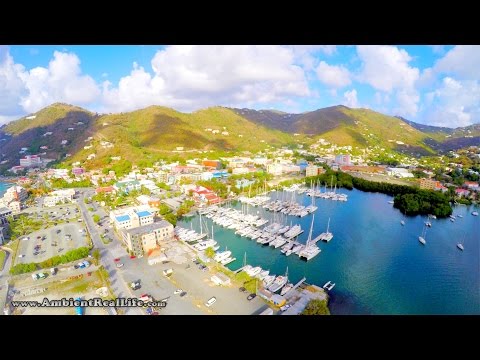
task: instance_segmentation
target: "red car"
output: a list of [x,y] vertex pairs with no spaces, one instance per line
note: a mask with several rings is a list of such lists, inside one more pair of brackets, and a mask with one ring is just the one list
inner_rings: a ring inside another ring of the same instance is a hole
[[131,255],[130,258],[130,259],[134,259],[137,257],[135,255]]
[[114,261],[116,262],[120,261],[120,258],[115,258]]

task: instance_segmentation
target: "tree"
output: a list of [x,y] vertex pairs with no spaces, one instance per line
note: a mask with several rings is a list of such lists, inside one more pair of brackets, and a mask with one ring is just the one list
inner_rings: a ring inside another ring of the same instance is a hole
[[212,258],[215,256],[215,251],[212,247],[208,247],[205,251],[205,255],[209,258],[211,259]]
[[325,300],[313,299],[308,303],[306,307],[301,314],[304,315],[330,315],[330,312],[327,305],[327,301]]
[[100,216],[98,214],[94,214],[93,217],[93,219],[95,223],[99,223],[100,221]]
[[169,222],[174,226],[176,226],[177,220],[177,216],[173,213],[169,213],[165,215],[164,214],[164,219]]
[[100,255],[100,250],[98,249],[94,249],[92,253],[92,255],[95,260],[96,265],[98,265],[101,254]]

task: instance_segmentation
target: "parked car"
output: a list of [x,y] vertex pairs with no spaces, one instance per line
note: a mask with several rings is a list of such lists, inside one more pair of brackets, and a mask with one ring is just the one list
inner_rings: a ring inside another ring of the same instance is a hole
[[240,286],[239,291],[243,293],[246,292],[246,288],[245,287],[241,287]]
[[120,268],[124,266],[124,264],[122,263],[117,263],[116,266],[118,268]]
[[256,294],[252,293],[249,295],[248,294],[247,300],[249,301],[253,300],[256,296]]
[[130,282],[130,286],[133,290],[137,290],[141,288],[141,285],[139,280],[135,281],[131,283]]
[[211,306],[217,301],[216,297],[211,297],[205,304],[206,307],[210,307]]
[[188,292],[182,291],[179,295],[180,297],[184,297],[187,293]]

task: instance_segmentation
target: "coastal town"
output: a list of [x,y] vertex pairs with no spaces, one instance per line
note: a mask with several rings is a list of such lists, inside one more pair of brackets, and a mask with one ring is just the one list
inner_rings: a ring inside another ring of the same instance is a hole
[[[329,218],[323,233],[313,233],[316,212],[323,203],[321,199],[348,203],[348,178],[369,183],[386,183],[409,187],[414,191],[437,192],[454,204],[477,204],[480,198],[479,176],[480,148],[474,146],[440,156],[421,159],[389,152],[376,147],[362,149],[335,145],[321,138],[315,144],[264,150],[258,153],[215,158],[199,156],[174,162],[163,161],[143,167],[112,157],[107,167],[94,169],[89,166],[91,155],[68,166],[47,166],[51,162],[40,154],[27,154],[10,170],[9,185],[0,201],[0,230],[2,281],[0,293],[0,303],[5,314],[62,313],[71,309],[33,309],[11,305],[16,302],[63,295],[86,299],[100,295],[106,299],[134,297],[149,301],[165,301],[166,307],[124,308],[82,308],[79,312],[117,314],[299,314],[315,307],[319,312],[328,313],[329,292],[334,291],[335,278],[323,284],[314,284],[304,277],[293,283],[286,267],[284,274],[273,274],[255,264],[250,264],[246,252],[243,259],[236,259],[230,250],[220,250],[217,233],[221,227],[248,241],[277,249],[276,256],[295,256],[308,262],[315,260],[321,251],[316,242],[336,242]],[[182,221],[193,216],[198,217],[199,226],[187,228]],[[310,228],[302,228],[294,219],[308,217]],[[405,207],[399,202],[398,208],[412,215],[420,212]],[[226,267],[236,260],[244,260],[235,270]],[[296,201],[296,196],[308,196],[308,205]],[[298,241],[299,234],[308,233],[306,243]],[[454,218],[451,212],[437,215]]]

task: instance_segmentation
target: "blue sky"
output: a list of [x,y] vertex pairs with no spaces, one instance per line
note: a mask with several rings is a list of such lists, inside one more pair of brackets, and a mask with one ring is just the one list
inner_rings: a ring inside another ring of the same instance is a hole
[[302,112],[339,104],[355,108],[365,107],[391,115],[398,115],[421,123],[453,127],[464,126],[480,122],[480,46],[392,46],[388,45],[350,46],[317,45],[227,46],[106,46],[36,45],[32,46],[0,46],[0,124],[37,111],[54,102],[66,102],[100,112],[130,111],[152,105],[162,105],[188,112],[215,105]]

